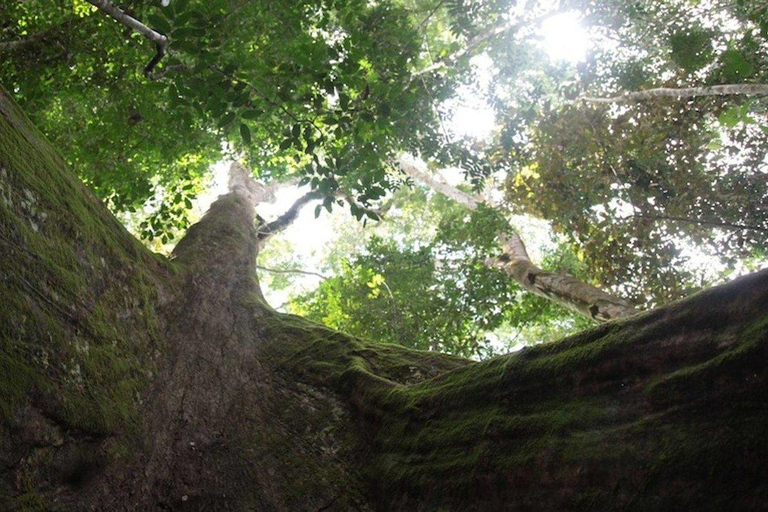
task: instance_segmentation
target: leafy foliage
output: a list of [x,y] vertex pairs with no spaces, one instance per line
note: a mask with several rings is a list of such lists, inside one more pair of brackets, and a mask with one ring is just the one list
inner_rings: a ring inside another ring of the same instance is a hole
[[7,54],[0,67],[2,82],[15,90],[26,111],[41,125],[89,185],[116,211],[138,209],[153,196],[173,204],[155,211],[143,234],[152,238],[185,224],[180,212],[190,195],[176,193],[206,174],[209,165],[221,157],[221,150],[242,157],[267,180],[298,174],[315,189],[338,198],[340,190],[359,218],[367,206],[397,184],[388,170],[388,159],[408,141],[434,137],[436,122],[432,103],[448,90],[438,84],[427,91],[428,80],[410,81],[410,71],[421,63],[420,40],[411,11],[394,1],[333,0],[289,2],[191,1],[175,0],[167,7],[139,0],[122,5],[127,11],[170,37],[170,56],[157,71],[162,79],[147,82],[138,74],[151,51],[141,37],[90,8],[82,5],[35,0],[4,8],[0,15],[5,37],[29,38],[30,44]]
[[[768,125],[763,101],[736,96],[683,100],[655,99],[629,105],[596,107],[577,99],[583,96],[599,97],[659,87],[673,88],[747,82],[765,82],[768,75],[765,35],[755,29],[767,11],[753,2],[740,2],[726,9],[714,10],[703,4],[673,1],[642,3],[603,1],[569,4],[580,11],[598,39],[612,43],[596,45],[587,60],[574,68],[549,63],[532,47],[523,45],[516,58],[507,58],[506,48],[494,46],[489,52],[500,69],[490,90],[497,91],[493,103],[502,126],[494,141],[481,150],[497,169],[505,169],[507,200],[512,210],[551,220],[554,228],[569,238],[594,278],[640,304],[656,305],[685,295],[734,271],[763,254],[767,233],[766,144],[764,126]],[[517,86],[522,69],[527,75],[526,87]],[[720,260],[715,268],[701,260]]]
[[[363,250],[342,260],[336,275],[322,282],[317,290],[294,299],[291,305],[293,311],[337,329],[370,339],[472,357],[487,357],[510,349],[510,338],[517,344],[535,343],[586,326],[588,322],[542,298],[526,293],[506,275],[485,265],[485,259],[497,253],[494,241],[498,233],[508,228],[508,221],[493,210],[484,208],[472,212],[440,196],[428,199],[421,191],[398,195],[396,208],[387,222],[392,230],[386,240],[376,236],[369,239]],[[436,228],[430,237],[412,230],[408,216],[398,215],[398,210],[415,207],[421,209],[421,215],[436,221]],[[562,248],[545,259],[545,264],[557,270],[576,270],[579,263]]]

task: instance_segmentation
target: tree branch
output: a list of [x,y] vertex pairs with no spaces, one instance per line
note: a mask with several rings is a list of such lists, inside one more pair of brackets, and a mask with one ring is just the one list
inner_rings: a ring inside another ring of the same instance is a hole
[[155,43],[156,54],[144,69],[145,76],[150,79],[156,79],[152,72],[156,66],[162,59],[165,56],[169,42],[168,38],[164,35],[150,28],[131,16],[127,14],[108,0],[85,0],[120,23],[136,31],[151,41]]
[[404,173],[432,189],[473,210],[477,208],[479,204],[483,202],[479,197],[473,196],[452,186],[441,179],[427,173],[419,169],[417,165],[409,158],[404,153],[397,158],[396,163]]
[[263,242],[275,234],[284,230],[296,220],[300,211],[305,205],[314,200],[320,199],[324,196],[316,191],[311,191],[296,200],[290,208],[282,215],[273,221],[259,227],[257,236],[259,241]]
[[12,52],[37,42],[41,40],[47,33],[47,31],[46,31],[35,34],[28,37],[9,41],[4,41],[0,42],[0,53],[7,52]]
[[620,104],[662,97],[667,97],[681,99],[702,96],[747,95],[768,95],[768,84],[725,84],[705,87],[673,88],[664,87],[651,89],[643,91],[628,92],[615,96],[606,98],[590,97],[582,97],[577,99],[577,101],[598,104]]
[[638,313],[638,310],[625,301],[601,290],[568,274],[547,272],[534,265],[528,257],[523,241],[516,233],[507,238],[502,237],[503,251],[499,257],[487,259],[486,264],[501,269],[527,290],[546,299],[553,301],[566,308],[599,322],[604,322]]
[[438,62],[411,74],[412,79],[428,73],[453,66],[457,61],[474,50],[488,40],[503,33],[519,29],[526,25],[537,24],[558,12],[546,14],[533,19],[521,22],[510,20],[505,20],[499,23],[482,33],[470,39],[464,47],[454,52]]
[[[500,268],[527,290],[592,319],[601,322],[637,313],[638,311],[626,302],[570,275],[546,272],[533,264],[529,257],[523,241],[518,234],[498,233],[503,247],[503,253],[498,258],[490,258],[485,262],[487,266]],[[466,193],[421,171],[413,162],[409,162],[402,154],[398,159],[398,164],[405,173],[436,191],[474,210],[484,201],[478,197]]]

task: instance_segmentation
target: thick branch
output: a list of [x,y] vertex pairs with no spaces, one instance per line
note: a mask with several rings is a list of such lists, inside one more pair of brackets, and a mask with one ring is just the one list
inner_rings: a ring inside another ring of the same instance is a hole
[[602,322],[631,315],[639,312],[626,302],[570,275],[546,272],[532,263],[528,257],[523,241],[518,235],[514,234],[503,242],[503,255],[488,260],[486,264],[499,268],[512,277],[527,290],[601,323]]
[[579,98],[579,101],[590,103],[603,104],[618,104],[644,100],[662,97],[668,97],[680,99],[702,96],[745,95],[768,95],[768,84],[726,84],[706,87],[672,88],[656,88],[643,91],[628,92],[623,94],[607,98],[587,97]]
[[[486,265],[500,268],[526,289],[534,293],[599,322],[630,315],[639,312],[626,302],[572,276],[567,274],[559,274],[547,272],[537,267],[531,262],[522,239],[516,234],[509,236],[501,232],[499,236],[503,245],[502,256],[486,260]],[[397,160],[400,167],[405,173],[436,191],[442,193],[473,210],[483,201],[423,172],[411,161],[403,155]]]
[[151,41],[155,43],[156,50],[156,54],[144,69],[145,76],[151,79],[154,77],[152,72],[156,66],[165,55],[169,41],[166,36],[150,28],[123,11],[108,0],[86,0],[91,4],[113,18],[120,23],[138,32]]

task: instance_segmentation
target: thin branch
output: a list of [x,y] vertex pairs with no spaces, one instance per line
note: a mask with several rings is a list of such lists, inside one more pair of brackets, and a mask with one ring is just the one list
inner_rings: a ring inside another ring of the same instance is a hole
[[257,236],[259,241],[264,241],[275,234],[284,230],[296,220],[300,211],[305,205],[314,200],[320,199],[324,196],[316,191],[311,191],[296,200],[290,208],[282,215],[275,220],[271,222],[259,227]]
[[520,22],[516,20],[505,20],[469,40],[465,46],[444,58],[443,60],[411,74],[411,79],[435,71],[453,66],[459,59],[472,52],[478,47],[490,39],[503,33],[517,30],[527,25],[538,24],[544,20],[558,13],[556,12],[551,12],[533,19]]
[[421,21],[417,28],[417,30],[421,30],[422,28],[431,18],[445,2],[445,0],[440,0],[436,5],[434,8],[432,8],[425,18]]
[[287,274],[299,274],[313,276],[318,277],[324,280],[330,279],[329,277],[319,273],[311,271],[307,271],[299,269],[277,269],[269,268],[258,265],[255,265],[257,269],[272,273]]
[[155,43],[156,54],[144,69],[145,76],[150,79],[156,79],[152,72],[156,66],[162,59],[165,56],[169,42],[167,37],[145,25],[133,17],[127,14],[108,0],[86,0],[86,1],[122,24],[141,34],[146,38]]
[[0,53],[7,52],[12,52],[37,42],[47,35],[48,31],[44,31],[25,38],[18,39],[9,41],[4,41],[0,42]]
[[437,177],[438,175],[432,175],[424,171],[419,169],[417,165],[403,154],[397,158],[396,163],[405,174],[424,184],[434,190],[473,210],[477,208],[479,204],[483,202],[479,197],[469,194],[454,187]]
[[681,99],[703,96],[746,95],[768,95],[768,84],[726,84],[704,87],[672,88],[663,87],[650,89],[643,91],[627,92],[620,95],[605,98],[591,97],[580,97],[576,101],[598,104],[619,104],[645,100],[662,97],[667,97]]

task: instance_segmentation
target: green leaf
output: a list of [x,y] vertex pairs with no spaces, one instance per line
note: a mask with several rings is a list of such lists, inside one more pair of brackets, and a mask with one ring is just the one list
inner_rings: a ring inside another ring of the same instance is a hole
[[702,67],[708,63],[711,57],[712,49],[712,32],[698,27],[693,28],[687,28],[674,33],[670,38],[671,56],[673,61],[686,71],[694,71]]
[[155,30],[164,34],[170,34],[171,30],[171,26],[169,22],[164,18],[156,14],[151,14],[147,16],[146,20],[149,26]]
[[282,141],[279,147],[280,150],[283,151],[288,149],[292,146],[293,142],[293,138],[287,138]]
[[233,121],[236,116],[234,112],[227,112],[222,116],[217,124],[219,127],[223,127],[227,125],[232,121]]
[[192,27],[180,27],[174,29],[171,34],[172,39],[194,39],[202,37],[205,35],[205,30],[200,28]]
[[240,129],[240,133],[243,140],[246,145],[250,145],[251,143],[251,134],[250,130],[246,124],[242,123],[241,122],[239,129]]
[[723,67],[722,71],[727,81],[736,81],[750,76],[753,71],[753,66],[737,49],[729,49],[724,52],[722,56]]
[[189,0],[173,0],[174,8],[177,15],[177,17],[180,13],[184,13],[188,9]]

